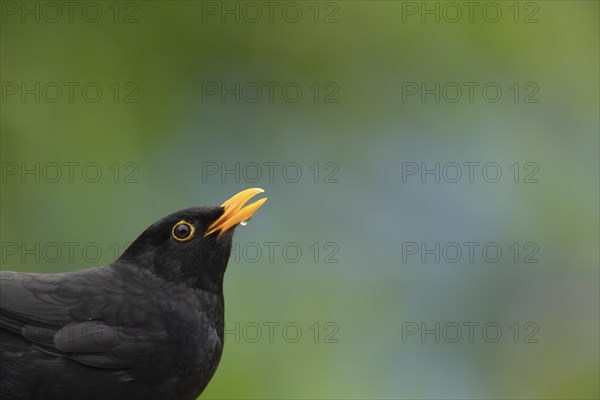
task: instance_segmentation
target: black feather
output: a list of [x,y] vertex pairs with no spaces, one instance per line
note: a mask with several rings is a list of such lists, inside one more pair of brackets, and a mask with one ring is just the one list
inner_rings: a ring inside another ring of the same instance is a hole
[[[204,207],[184,210],[173,214],[152,225],[111,265],[62,274],[37,274],[0,271],[0,399],[194,399],[201,393],[216,370],[223,348],[224,323],[223,278],[230,252],[232,232],[204,237],[201,233],[224,212],[221,207]],[[176,241],[171,235],[173,225],[183,219],[194,225],[198,234],[187,242]]]

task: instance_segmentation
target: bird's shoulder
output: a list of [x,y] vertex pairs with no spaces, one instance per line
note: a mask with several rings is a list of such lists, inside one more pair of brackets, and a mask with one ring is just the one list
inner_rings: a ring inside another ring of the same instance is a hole
[[110,264],[112,265],[56,274],[23,273],[4,271],[0,271],[0,312],[4,315],[11,315],[22,322],[37,322],[46,326],[58,326],[77,321],[100,321],[110,324],[128,325],[132,326],[170,322],[175,319],[185,320],[192,323],[205,315],[210,317],[221,312],[223,307],[222,295],[215,294],[189,287],[184,284],[177,284],[166,281],[155,275],[150,271],[140,269],[133,266]]

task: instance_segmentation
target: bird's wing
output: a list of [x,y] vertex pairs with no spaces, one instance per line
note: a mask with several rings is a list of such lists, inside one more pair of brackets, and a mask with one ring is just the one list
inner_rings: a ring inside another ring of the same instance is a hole
[[155,330],[150,333],[135,324],[119,324],[119,310],[127,305],[125,291],[117,292],[114,287],[116,278],[110,275],[111,271],[105,268],[97,268],[76,273],[60,274],[29,274],[0,271],[0,329],[4,329],[26,340],[41,351],[60,357],[69,358],[86,365],[105,369],[121,369],[130,367],[140,358],[158,351],[167,339],[165,330]]
[[65,299],[56,299],[57,275],[24,274],[7,271],[0,271],[0,327],[16,333],[20,332],[24,325],[30,322],[41,327],[53,327],[70,321],[68,308],[71,304]]

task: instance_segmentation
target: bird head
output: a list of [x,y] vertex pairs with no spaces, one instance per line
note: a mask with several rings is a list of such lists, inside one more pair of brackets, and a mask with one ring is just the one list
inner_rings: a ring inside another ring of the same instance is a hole
[[246,206],[248,200],[265,191],[256,187],[242,191],[219,206],[208,206],[188,208],[168,215],[150,226],[130,245],[116,262],[150,270],[164,280],[214,292],[221,292],[223,279],[232,246],[233,231],[239,225],[250,219],[267,199],[263,198]]

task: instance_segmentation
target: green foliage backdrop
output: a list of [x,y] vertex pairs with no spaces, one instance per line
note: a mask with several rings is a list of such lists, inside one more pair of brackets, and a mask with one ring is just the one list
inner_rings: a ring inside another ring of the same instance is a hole
[[[2,269],[43,272],[67,271],[108,263],[148,225],[169,212],[197,204],[218,204],[242,188],[264,187],[270,199],[249,225],[236,231],[238,247],[226,273],[227,339],[221,366],[203,396],[210,399],[241,398],[598,398],[599,350],[598,160],[599,156],[599,9],[597,1],[479,2],[471,17],[462,2],[350,1],[320,2],[203,2],[197,1],[79,2],[70,9],[62,3],[2,1],[1,48],[1,213]],[[484,243],[496,243],[504,253],[496,263],[481,256]],[[483,164],[499,164],[503,176],[494,184],[494,170],[482,176]],[[471,262],[464,242],[480,242]],[[469,162],[480,162],[470,183],[467,175]],[[421,176],[422,169],[435,169],[438,162],[439,184],[434,172]],[[456,247],[447,243],[458,243],[463,255],[454,263]],[[468,323],[476,323],[474,338],[469,340]],[[495,344],[495,324],[503,330]],[[463,176],[454,183],[458,163]],[[454,343],[456,325],[463,331]],[[497,86],[503,94],[494,101]]]

